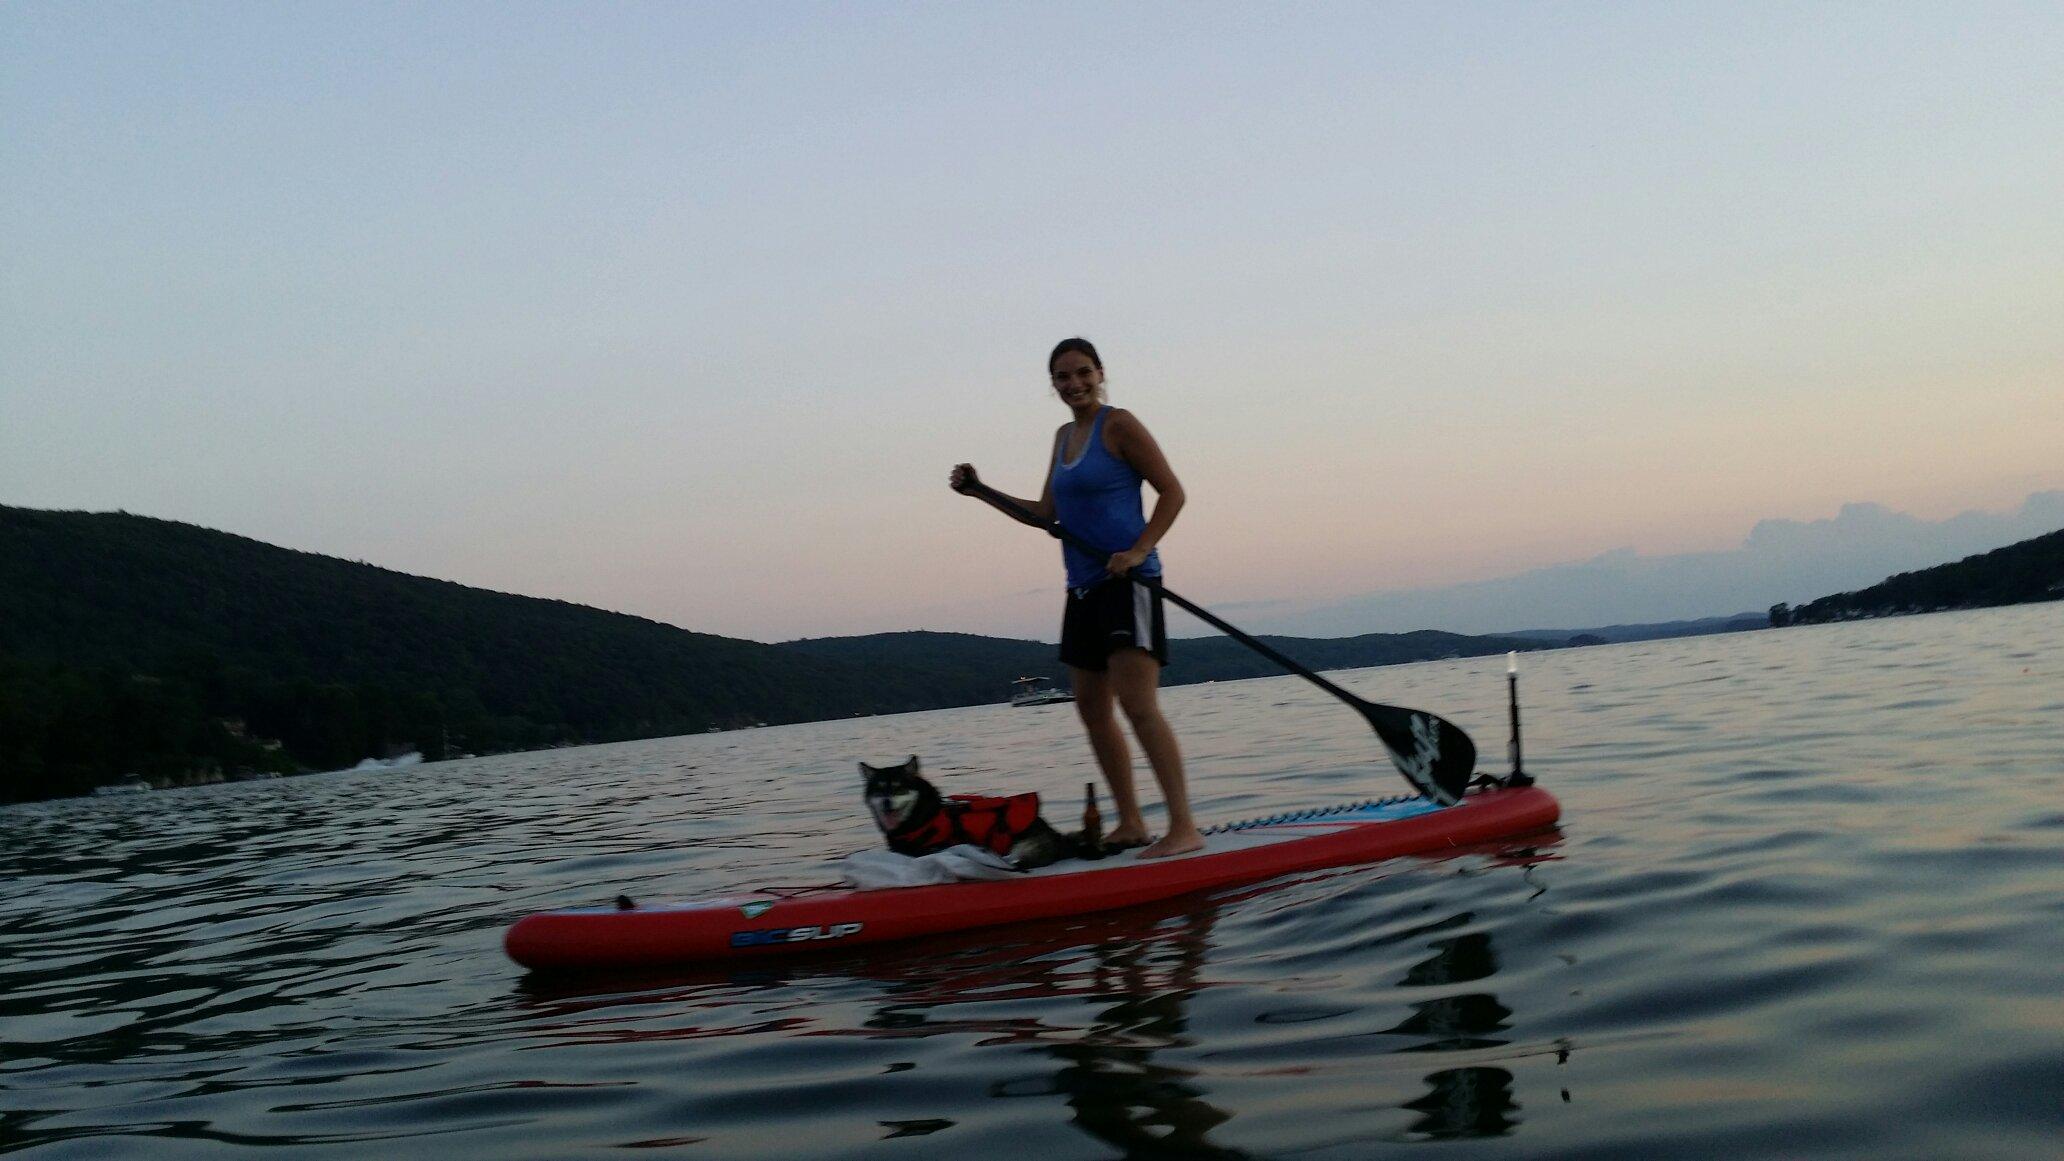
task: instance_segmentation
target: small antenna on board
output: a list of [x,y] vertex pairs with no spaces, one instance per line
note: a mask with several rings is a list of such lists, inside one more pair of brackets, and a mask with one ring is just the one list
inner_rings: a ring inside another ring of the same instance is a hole
[[1517,651],[1508,652],[1508,691],[1510,727],[1509,754],[1512,768],[1504,783],[1509,787],[1523,787],[1533,785],[1535,780],[1524,772],[1523,765],[1521,722],[1517,689]]

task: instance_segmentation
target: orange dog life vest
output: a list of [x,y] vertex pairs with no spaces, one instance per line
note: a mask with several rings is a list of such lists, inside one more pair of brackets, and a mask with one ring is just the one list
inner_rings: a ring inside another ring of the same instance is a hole
[[1040,800],[1036,791],[1007,796],[951,795],[944,800],[943,808],[923,825],[895,836],[898,845],[934,852],[964,843],[985,847],[998,855],[1007,855],[1038,819]]

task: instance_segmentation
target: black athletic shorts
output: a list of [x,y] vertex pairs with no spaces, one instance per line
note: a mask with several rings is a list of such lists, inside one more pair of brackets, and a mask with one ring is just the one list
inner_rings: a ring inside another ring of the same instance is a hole
[[1127,577],[1113,577],[1082,591],[1068,590],[1058,659],[1070,667],[1102,672],[1107,668],[1107,660],[1113,649],[1134,646],[1144,649],[1165,667],[1168,656],[1160,578],[1142,578],[1138,583]]

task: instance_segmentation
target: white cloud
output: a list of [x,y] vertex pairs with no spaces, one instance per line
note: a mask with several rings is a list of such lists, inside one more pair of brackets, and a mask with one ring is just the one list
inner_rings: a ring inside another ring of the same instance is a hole
[[1766,519],[1755,525],[1740,548],[1722,552],[1648,556],[1628,548],[1498,579],[1450,587],[1380,592],[1322,604],[1257,607],[1248,616],[1250,630],[1316,636],[1335,636],[1426,628],[1484,633],[1534,628],[1568,628],[1687,619],[1761,610],[1780,601],[1795,603],[1870,585],[1892,574],[1945,563],[2064,527],[2064,490],[2031,494],[2016,510],[2003,513],[1970,512],[1931,522],[1872,503],[1848,503],[1834,518],[1809,521]]

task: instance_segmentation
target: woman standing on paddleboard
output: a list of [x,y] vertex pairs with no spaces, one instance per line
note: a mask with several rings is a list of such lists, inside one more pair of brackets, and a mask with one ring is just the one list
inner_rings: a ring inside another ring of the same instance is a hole
[[[1053,521],[1094,545],[1124,546],[1105,559],[1063,543],[1068,586],[1059,658],[1069,667],[1078,711],[1117,808],[1119,818],[1106,843],[1120,847],[1146,844],[1138,857],[1155,858],[1199,850],[1206,844],[1192,817],[1178,743],[1158,705],[1157,686],[1167,651],[1160,587],[1161,565],[1156,548],[1184,504],[1184,492],[1155,440],[1134,414],[1106,405],[1104,367],[1093,345],[1079,336],[1059,343],[1048,358],[1052,387],[1074,416],[1056,432],[1044,489],[1038,501],[981,498],[1009,516],[1042,529]],[[1114,712],[1114,701],[1130,722],[1167,802],[1169,833],[1149,844],[1133,781],[1130,753]],[[949,485],[959,492],[980,483],[974,467],[963,463],[953,469]],[[1158,493],[1150,519],[1144,512],[1140,487],[1143,481]]]

